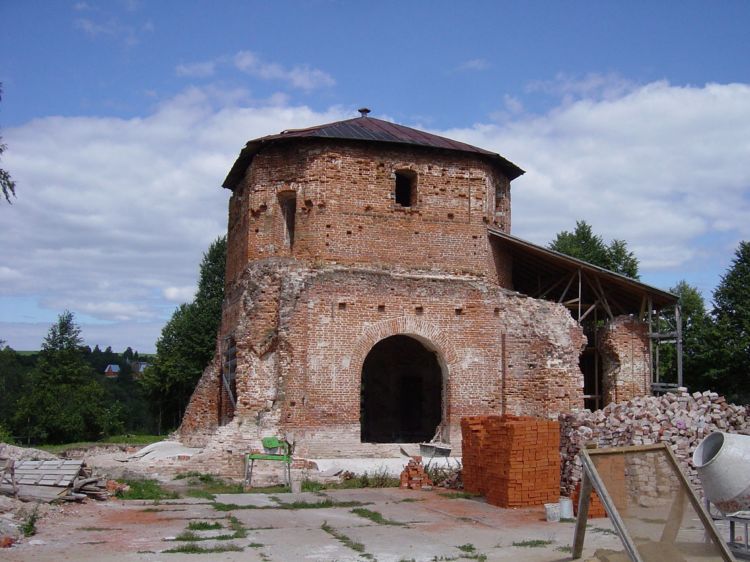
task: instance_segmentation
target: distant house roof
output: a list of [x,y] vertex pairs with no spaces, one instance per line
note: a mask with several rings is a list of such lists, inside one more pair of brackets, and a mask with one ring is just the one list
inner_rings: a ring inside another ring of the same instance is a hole
[[139,361],[135,361],[130,364],[133,371],[137,373],[141,373],[145,371],[146,368],[150,366],[150,363],[146,362]]
[[118,373],[120,372],[120,366],[116,364],[109,364],[105,369],[105,373],[109,372]]
[[464,143],[394,123],[366,116],[301,129],[285,130],[278,134],[262,137],[248,142],[231,169],[223,184],[225,188],[234,189],[242,179],[254,156],[269,144],[307,138],[340,139],[370,142],[377,142],[426,147],[477,154],[486,157],[500,166],[511,180],[525,173],[520,167],[496,153]]

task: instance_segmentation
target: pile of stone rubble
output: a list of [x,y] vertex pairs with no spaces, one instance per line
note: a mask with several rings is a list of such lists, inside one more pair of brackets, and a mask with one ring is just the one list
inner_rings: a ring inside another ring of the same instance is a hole
[[668,393],[662,396],[639,397],[623,403],[611,404],[600,410],[592,412],[587,410],[560,415],[561,436],[562,474],[561,488],[565,495],[570,495],[581,478],[581,464],[577,453],[587,444],[592,443],[599,447],[612,447],[651,444],[662,442],[668,443],[696,490],[702,490],[690,456],[703,438],[715,431],[750,434],[750,408],[727,403],[724,397],[712,392],[697,392],[690,394],[681,387],[676,393]]

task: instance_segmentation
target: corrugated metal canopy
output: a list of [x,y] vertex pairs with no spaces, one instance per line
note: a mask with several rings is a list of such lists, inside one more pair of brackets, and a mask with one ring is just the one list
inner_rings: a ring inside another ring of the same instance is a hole
[[266,145],[271,143],[288,142],[297,139],[306,139],[319,138],[391,143],[417,146],[472,153],[488,158],[499,166],[507,175],[512,180],[523,174],[523,170],[498,154],[464,143],[397,124],[374,118],[362,116],[357,118],[301,129],[295,129],[249,141],[241,152],[223,184],[225,188],[234,189],[242,179],[254,156]]
[[[585,305],[593,304],[598,298],[597,293],[604,293],[614,314],[639,314],[642,310],[644,299],[650,298],[654,307],[658,309],[675,305],[679,299],[676,295],[645,284],[625,276],[534,244],[493,228],[487,228],[492,242],[509,254],[512,261],[512,277],[514,290],[535,297],[558,301],[565,291],[567,279],[581,271],[583,275],[582,290],[582,300]],[[578,288],[576,280],[575,285],[568,294],[577,295]]]

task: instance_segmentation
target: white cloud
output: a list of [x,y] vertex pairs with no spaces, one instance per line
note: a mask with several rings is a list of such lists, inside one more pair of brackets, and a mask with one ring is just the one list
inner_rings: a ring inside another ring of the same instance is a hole
[[206,61],[204,62],[198,62],[178,65],[175,70],[177,76],[203,78],[212,76],[216,69],[216,61]]
[[[132,119],[68,117],[45,117],[2,132],[9,147],[2,161],[18,183],[18,198],[2,211],[0,295],[36,300],[41,308],[57,313],[66,308],[94,319],[85,330],[92,346],[100,336],[110,338],[115,350],[130,345],[144,352],[151,351],[160,327],[179,301],[187,300],[196,281],[201,257],[211,241],[225,232],[228,192],[218,188],[245,141],[268,134],[351,117],[350,113],[336,107],[320,113],[303,106],[291,106],[282,94],[265,101],[251,100],[242,90],[226,91],[208,88],[190,88],[158,106],[152,114]],[[438,133],[501,153],[528,171],[513,183],[513,233],[544,245],[560,230],[573,228],[576,219],[586,219],[604,238],[624,238],[642,261],[642,271],[674,270],[727,251],[737,239],[750,239],[750,144],[750,85],[738,84],[677,87],[658,81],[606,99],[596,96],[562,104],[544,115],[528,115],[511,99],[500,100],[508,111],[519,110],[502,124],[482,124]],[[19,349],[29,348],[14,338],[43,336],[49,325],[34,330],[28,325],[0,326],[0,337]],[[145,340],[148,333],[151,344],[124,341],[128,337]]]
[[197,289],[195,285],[189,285],[191,286],[179,287],[166,287],[163,291],[164,298],[172,302],[183,303],[191,301],[194,297]]
[[581,98],[600,100],[618,98],[639,88],[637,84],[615,73],[602,74],[590,73],[581,78],[563,73],[558,73],[553,80],[531,82],[525,89],[529,92],[540,92],[562,97],[567,104]]
[[293,87],[309,91],[317,88],[334,86],[335,82],[332,76],[321,70],[305,65],[298,65],[288,69],[278,63],[265,61],[255,53],[250,51],[240,51],[234,57],[234,64],[237,69],[249,75],[265,80],[274,80],[285,81]]
[[465,71],[481,71],[489,69],[491,65],[486,59],[480,58],[474,58],[466,61],[459,65],[458,70]]
[[[335,108],[325,112],[315,112],[303,106],[290,108],[283,96],[274,96],[266,102],[248,99],[246,92],[191,88],[158,106],[153,114],[133,119],[82,117],[47,117],[2,130],[9,148],[3,155],[3,167],[11,171],[18,186],[18,197],[2,210],[0,296],[34,299],[44,309],[58,313],[67,308],[103,324],[92,324],[91,334],[106,332],[102,326],[120,326],[127,334],[138,333],[137,326],[163,324],[178,302],[189,296],[196,281],[202,254],[213,240],[226,232],[228,191],[219,187],[246,140],[286,129],[336,120],[350,116]],[[12,335],[0,334],[0,338],[19,348]],[[154,336],[149,347],[137,344],[142,351],[153,350]]]
[[583,98],[564,103],[543,116],[524,116],[502,125],[476,125],[469,129],[443,131],[442,134],[496,151],[527,169],[527,174],[513,183],[513,233],[539,243],[547,243],[560,230],[573,228],[576,219],[586,219],[605,238],[624,238],[641,260],[642,270],[655,271],[686,266],[690,261],[705,257],[700,239],[720,230],[737,240],[750,237],[750,143],[750,84],[709,84],[702,87],[676,87],[662,81],[626,89],[618,95],[594,85],[607,82],[590,76],[583,85],[566,84],[564,89]]

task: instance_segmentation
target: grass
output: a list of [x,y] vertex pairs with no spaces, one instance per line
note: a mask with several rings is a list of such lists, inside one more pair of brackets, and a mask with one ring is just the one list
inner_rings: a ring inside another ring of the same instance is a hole
[[243,525],[240,520],[233,516],[229,516],[229,524],[230,528],[234,531],[235,538],[245,538],[247,535],[247,530]]
[[483,562],[487,560],[487,556],[485,554],[477,553],[474,545],[470,543],[465,543],[467,544],[456,546],[463,554],[459,557],[463,559],[476,560]]
[[215,500],[215,495],[207,491],[200,489],[190,489],[185,492],[185,496],[189,497],[194,498],[206,499],[211,501]]
[[289,510],[306,509],[316,509],[336,507],[348,508],[349,507],[357,507],[370,504],[357,501],[336,502],[330,499],[327,499],[316,502],[311,502],[299,501],[287,503],[283,503],[276,506],[260,506],[246,505],[230,504],[218,502],[213,504],[214,509],[225,512],[243,509],[285,509]]
[[567,523],[575,523],[577,519],[573,518],[562,518],[561,517],[560,522]]
[[554,550],[566,553],[572,553],[573,550],[571,545],[564,545],[563,546],[559,546]]
[[167,436],[161,435],[139,435],[128,434],[124,435],[116,435],[107,437],[97,441],[91,441],[75,442],[63,444],[49,444],[34,446],[39,449],[55,454],[59,454],[71,449],[82,449],[105,445],[146,445],[163,440]]
[[180,497],[176,492],[165,490],[158,481],[150,479],[129,479],[124,481],[130,486],[130,490],[117,492],[116,496],[121,499],[130,500],[151,500],[176,499]]
[[400,479],[389,475],[386,469],[382,468],[371,473],[365,472],[363,474],[354,476],[337,483],[324,483],[308,480],[303,480],[302,485],[302,491],[315,492],[330,489],[348,489],[377,488],[398,487],[400,483]]
[[441,493],[440,496],[450,499],[473,499],[478,497],[481,495],[477,494],[468,492],[464,492],[458,491],[460,492],[455,492]]
[[230,540],[237,538],[244,538],[235,536],[235,533],[229,534],[224,534],[213,536],[201,536],[192,531],[188,530],[181,533],[175,537],[174,541],[189,542],[195,542],[209,540],[221,541]]
[[364,545],[351,539],[351,538],[338,531],[325,522],[321,525],[321,529],[335,538],[344,545],[353,550],[359,553],[364,557],[368,558],[372,558],[372,555],[366,554]]
[[515,542],[512,543],[512,546],[516,547],[535,548],[545,547],[553,544],[553,541],[547,540],[537,539],[528,540]]
[[594,527],[590,529],[593,532],[601,533],[602,534],[615,535],[618,533],[615,531],[610,529],[598,527]]
[[25,537],[29,537],[35,535],[37,531],[36,524],[39,518],[38,510],[39,504],[37,504],[31,512],[26,515],[23,522],[20,526],[20,529]]
[[356,508],[351,510],[351,512],[359,516],[370,520],[380,525],[403,526],[406,524],[404,523],[384,518],[381,513],[363,508]]
[[190,497],[201,498],[212,500],[215,499],[215,494],[235,494],[244,492],[243,486],[240,484],[226,481],[213,475],[191,471],[174,476],[176,481],[186,479],[188,484],[191,488],[185,494]]
[[209,553],[234,552],[240,552],[244,549],[233,544],[223,545],[219,545],[211,547],[202,547],[193,543],[189,544],[181,545],[172,549],[164,550],[164,553],[202,554]]
[[188,530],[216,530],[222,528],[222,524],[218,522],[196,521],[192,521],[188,525]]

